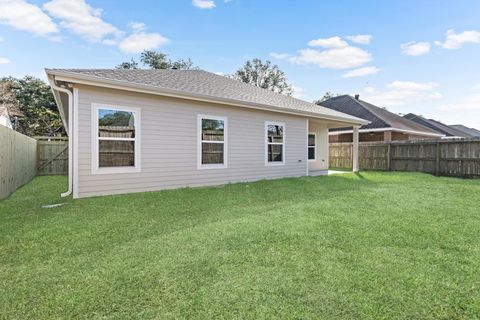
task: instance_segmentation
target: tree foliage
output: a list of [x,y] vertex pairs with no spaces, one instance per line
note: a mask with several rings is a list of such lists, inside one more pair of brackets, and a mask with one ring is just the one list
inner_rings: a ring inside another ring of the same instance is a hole
[[234,79],[266,89],[275,92],[290,96],[293,92],[293,87],[288,82],[284,73],[277,65],[272,65],[271,61],[263,61],[259,59],[254,59],[248,61],[230,77]]
[[[195,68],[191,59],[184,60],[184,59],[173,60],[166,58],[169,56],[163,53],[152,50],[146,50],[141,53],[140,60],[141,63],[144,67],[152,69],[181,69],[186,70]],[[123,62],[115,67],[118,69],[139,69],[139,63],[132,58],[131,61]]]
[[138,69],[138,62],[136,62],[132,57],[131,61],[123,62],[116,66],[116,69]]
[[327,100],[340,95],[341,94],[335,93],[335,94],[329,91],[327,91],[322,98],[318,99],[319,100],[315,100],[312,102],[318,105],[319,105],[323,102]]
[[32,76],[26,76],[23,78],[5,77],[0,79],[0,104],[5,105],[9,108],[12,113],[18,117],[18,125],[17,130],[29,136],[42,135],[46,135],[50,136],[64,133],[63,125],[52,93],[50,87],[43,81]]
[[131,118],[131,114],[129,112],[121,111],[115,111],[117,112],[107,114],[102,117],[99,120],[99,125],[104,126],[128,126],[130,122]]

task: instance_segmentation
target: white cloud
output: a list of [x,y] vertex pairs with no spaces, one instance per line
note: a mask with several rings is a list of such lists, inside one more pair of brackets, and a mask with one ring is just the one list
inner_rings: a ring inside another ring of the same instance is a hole
[[457,33],[451,29],[446,32],[446,38],[443,43],[439,41],[435,41],[435,44],[443,48],[448,49],[457,49],[461,48],[464,44],[471,43],[480,43],[480,31],[473,30]]
[[212,9],[216,6],[214,1],[212,0],[192,0],[192,4],[197,7],[201,9]]
[[0,3],[0,23],[13,27],[17,29],[30,32],[38,36],[46,36],[58,32],[57,26],[48,15],[43,12],[38,6],[31,4],[23,0],[2,0]]
[[389,84],[386,86],[390,89],[395,90],[401,90],[420,91],[430,91],[438,87],[438,84],[434,82],[421,83],[409,81],[394,81]]
[[357,68],[371,61],[372,61],[372,55],[368,52],[360,48],[352,46],[337,36],[327,38],[321,38],[312,40],[307,43],[311,47],[320,47],[320,49],[314,48],[307,48],[299,50],[297,55],[293,55],[284,53],[272,53],[270,54],[273,58],[282,59],[299,64],[313,64],[322,68],[341,69]]
[[348,36],[345,38],[355,43],[362,44],[364,44],[365,45],[370,43],[373,36],[371,35],[350,35],[352,36]]
[[119,49],[126,53],[139,53],[145,50],[155,49],[167,43],[169,40],[165,37],[158,33],[145,33],[145,24],[136,22],[134,22],[129,24],[133,30],[132,34],[120,41],[119,45]]
[[100,42],[104,40],[111,42],[112,38],[116,38],[122,35],[121,31],[111,24],[104,21],[101,16],[102,10],[93,8],[83,0],[51,0],[43,5],[43,8],[53,17],[60,19],[60,25],[65,28],[70,30],[74,33],[91,42]]
[[6,40],[2,37],[0,37],[0,42],[2,42]]
[[293,91],[292,96],[298,99],[303,99],[305,95],[305,90],[303,88],[292,85],[292,87]]
[[371,66],[369,67],[365,67],[354,69],[342,75],[343,79],[344,78],[362,77],[365,76],[375,74],[379,72],[379,70],[377,67]]
[[137,22],[133,22],[129,23],[129,25],[135,33],[136,32],[140,32],[144,31],[146,27],[145,23]]
[[477,110],[475,111],[480,111],[480,83],[472,88],[471,93],[464,98],[459,100],[454,103],[444,105],[439,108],[439,110],[446,111],[457,111],[461,110],[468,111]]
[[433,100],[442,98],[442,94],[434,89],[438,88],[438,84],[433,82],[423,83],[408,81],[395,81],[386,85],[387,90],[381,91],[373,87],[368,87],[363,90],[364,101],[365,100],[380,106],[398,106],[423,101]]
[[402,53],[406,55],[413,56],[418,56],[426,54],[430,51],[431,46],[429,42],[419,42],[411,41],[413,42],[409,42],[402,44],[401,45]]
[[440,117],[450,124],[457,123],[480,129],[480,84],[473,87],[469,93],[460,97],[451,99],[451,101],[447,102],[432,110],[431,117]]
[[321,38],[309,41],[308,44],[309,46],[320,47],[331,49],[338,48],[343,48],[348,47],[348,43],[343,40],[339,37],[337,36],[333,36],[335,37],[325,38]]
[[0,57],[0,65],[9,64],[11,61],[7,58]]
[[298,56],[290,57],[288,60],[294,63],[305,64],[314,64],[323,68],[342,69],[355,68],[372,61],[372,57],[370,53],[359,48],[349,46],[342,48],[328,49],[322,51],[308,48],[300,50]]
[[292,56],[290,54],[282,53],[278,53],[272,52],[271,54],[270,52],[270,57],[277,59],[283,60],[288,58]]

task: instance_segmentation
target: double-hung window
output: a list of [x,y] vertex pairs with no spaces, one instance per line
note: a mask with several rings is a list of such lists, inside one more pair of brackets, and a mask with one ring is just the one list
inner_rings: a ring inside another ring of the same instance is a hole
[[197,160],[199,169],[218,168],[227,168],[227,118],[214,116],[202,115],[198,115],[198,151]]
[[285,163],[285,124],[277,122],[266,122],[265,125],[266,152],[266,165],[281,165]]
[[317,160],[316,159],[316,133],[309,133],[308,136],[308,160],[313,161]]
[[92,143],[93,147],[92,154],[92,171],[95,173],[112,173],[135,172],[140,170],[140,161],[139,157],[140,143],[139,139],[140,133],[139,124],[140,114],[140,110],[135,108],[121,107],[98,104],[93,104],[92,109]]

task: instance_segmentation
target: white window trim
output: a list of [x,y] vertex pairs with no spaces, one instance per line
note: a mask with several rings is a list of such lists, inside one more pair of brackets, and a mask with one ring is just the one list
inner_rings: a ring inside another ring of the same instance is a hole
[[[313,159],[309,159],[308,157],[309,153],[307,152],[307,157],[308,161],[312,162],[316,161],[317,140],[317,136],[316,132],[309,132],[307,138],[307,151],[309,151],[310,148],[312,148],[314,149],[314,157]],[[312,146],[309,146],[309,135],[314,135],[315,146],[314,144],[313,148]]]
[[[285,123],[281,122],[265,121],[265,133],[264,137],[265,147],[265,166],[280,166],[285,165],[286,153],[285,154],[286,134],[286,128]],[[269,125],[273,125],[282,126],[283,128],[283,142],[281,143],[269,143],[268,140],[268,127]],[[268,159],[268,146],[269,144],[276,145],[282,145],[282,161],[280,162],[269,162]]]
[[[206,169],[223,169],[228,167],[228,117],[199,114],[197,116],[197,169],[201,170]],[[220,120],[224,122],[224,141],[202,141],[202,119]],[[223,164],[202,164],[202,142],[209,143],[222,143],[224,146],[224,151]]]
[[[139,108],[105,104],[101,103],[92,103],[91,114],[91,135],[92,139],[91,144],[91,162],[92,174],[105,174],[128,173],[133,173],[141,171],[141,116],[141,112]],[[121,111],[132,112],[134,115],[135,138],[108,138],[106,139],[98,137],[98,117],[100,109],[116,110]],[[135,141],[135,166],[111,167],[99,167],[99,140],[112,140]]]

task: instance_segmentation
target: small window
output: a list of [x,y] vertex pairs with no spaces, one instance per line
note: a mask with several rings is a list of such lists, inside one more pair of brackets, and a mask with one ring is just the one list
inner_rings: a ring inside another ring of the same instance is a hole
[[103,105],[94,105],[92,109],[94,118],[94,123],[93,127],[94,131],[95,147],[93,154],[94,163],[92,168],[96,173],[121,172],[128,172],[132,169],[139,169],[138,157],[139,147],[139,131],[138,127],[139,121],[139,110],[130,109]]
[[266,122],[266,164],[284,164],[285,158],[285,124],[281,123]]
[[222,168],[226,167],[226,143],[227,139],[226,136],[227,130],[226,132],[227,119],[222,117],[208,116],[200,115],[198,124],[199,130],[199,151],[198,168]]
[[309,133],[308,136],[308,160],[310,160],[314,161],[316,158],[316,134],[314,133]]

